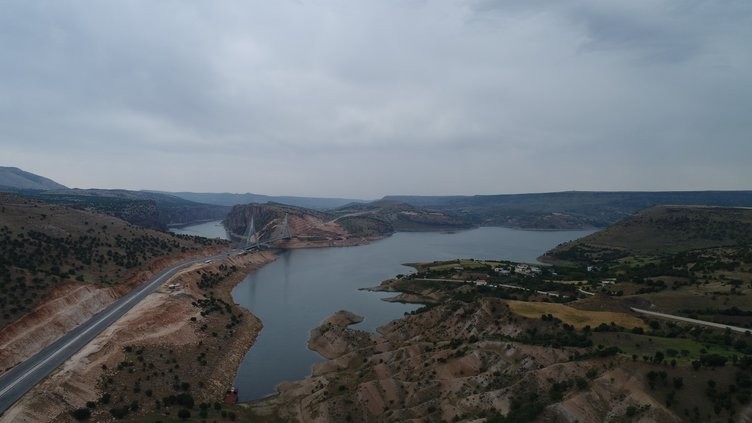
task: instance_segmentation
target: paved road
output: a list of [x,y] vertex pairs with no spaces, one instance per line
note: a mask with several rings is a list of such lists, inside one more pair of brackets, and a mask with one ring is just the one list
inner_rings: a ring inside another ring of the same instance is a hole
[[707,326],[724,329],[728,329],[739,332],[743,333],[748,332],[752,332],[750,329],[741,327],[728,325],[712,322],[689,318],[681,316],[674,315],[656,312],[635,308],[630,309],[635,312],[654,316],[663,318]]
[[121,317],[134,306],[181,270],[191,265],[202,262],[227,257],[227,252],[219,255],[184,261],[162,272],[149,281],[119,299],[109,307],[95,315],[86,322],[81,324],[29,359],[0,376],[0,416],[28,391],[74,354],[91,341],[100,333]]

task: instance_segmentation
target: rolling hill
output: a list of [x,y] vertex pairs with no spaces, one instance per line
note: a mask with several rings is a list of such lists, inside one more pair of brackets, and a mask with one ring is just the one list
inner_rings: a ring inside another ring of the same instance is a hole
[[465,229],[470,227],[466,222],[443,213],[391,201],[379,201],[366,204],[356,204],[326,212],[278,203],[250,204],[235,206],[224,221],[224,225],[235,240],[241,240],[252,218],[262,241],[271,238],[277,238],[283,219],[287,217],[289,227],[294,239],[322,243],[345,240],[379,238],[401,231],[432,231]]
[[93,189],[65,189],[23,194],[41,201],[58,204],[62,204],[107,214],[117,217],[137,225],[154,229],[165,230],[170,226],[183,225],[199,221],[225,218],[231,207],[192,202],[175,196],[141,191]]
[[15,167],[4,167],[0,166],[0,188],[15,190],[38,190],[61,189],[67,189],[64,185],[58,183],[52,180],[20,169]]
[[450,231],[470,228],[474,225],[465,218],[443,211],[435,210],[423,207],[414,206],[404,202],[386,199],[364,204],[351,204],[332,211],[338,215],[338,221],[344,226],[355,232],[381,231],[386,233],[399,232],[434,231]]
[[277,203],[317,210],[326,210],[333,209],[353,203],[359,203],[363,202],[362,200],[335,198],[305,197],[289,196],[273,196],[248,193],[241,194],[235,193],[204,193],[182,192],[161,192],[161,193],[175,196],[189,201],[226,206],[255,203]]
[[752,191],[687,191],[665,192],[598,192],[571,191],[565,192],[527,194],[463,196],[388,196],[384,199],[403,202],[418,207],[425,207],[454,214],[475,225],[486,226],[502,226],[541,229],[567,229],[609,226],[640,210],[659,205],[700,205],[734,207],[752,207]]
[[50,204],[10,194],[0,194],[0,293],[0,328],[23,315],[46,300],[55,290],[65,286],[81,285],[114,286],[135,275],[157,259],[201,249],[222,242],[214,240],[175,235],[134,226],[120,219],[90,211]]
[[741,208],[682,206],[657,206],[642,211],[610,227],[580,239],[559,246],[546,254],[545,258],[565,260],[580,263],[599,262],[629,255],[658,255],[695,250],[724,247],[735,247],[752,243],[752,209]]

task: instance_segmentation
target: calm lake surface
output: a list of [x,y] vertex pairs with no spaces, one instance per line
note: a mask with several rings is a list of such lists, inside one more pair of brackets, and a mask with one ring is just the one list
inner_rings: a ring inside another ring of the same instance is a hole
[[402,263],[464,258],[493,259],[533,262],[544,252],[560,243],[585,236],[594,231],[527,231],[502,228],[481,228],[457,233],[400,233],[368,245],[355,247],[294,250],[283,253],[278,260],[265,266],[249,276],[234,289],[233,298],[262,320],[264,327],[256,342],[241,364],[235,381],[242,401],[257,399],[275,392],[275,386],[282,381],[302,379],[310,374],[311,365],[324,359],[306,348],[310,330],[336,311],[345,309],[365,317],[364,321],[354,327],[365,330],[372,330],[420,306],[384,302],[380,299],[394,294],[362,291],[358,288],[377,286],[382,281],[401,273],[405,274],[414,271]]
[[221,219],[217,221],[211,221],[198,224],[181,227],[170,228],[169,231],[177,234],[201,236],[214,239],[215,238],[229,240],[228,235],[223,225]]

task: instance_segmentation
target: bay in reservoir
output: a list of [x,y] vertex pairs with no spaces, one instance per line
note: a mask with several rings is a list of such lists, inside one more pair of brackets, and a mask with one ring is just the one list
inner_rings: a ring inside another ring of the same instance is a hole
[[593,230],[563,231],[531,231],[492,227],[485,227],[456,233],[397,233],[388,238],[363,246],[340,248],[302,249],[283,252],[278,259],[246,277],[233,291],[234,300],[248,309],[262,320],[264,328],[241,364],[235,381],[242,401],[257,399],[275,393],[275,386],[283,381],[301,379],[310,375],[311,365],[324,359],[306,347],[310,330],[336,311],[344,309],[365,317],[365,321],[353,327],[370,331],[419,307],[418,305],[391,303],[380,300],[395,294],[364,291],[358,289],[378,285],[381,281],[414,271],[404,263],[463,258],[498,259],[534,263],[537,257],[560,243],[589,235]]
[[264,328],[241,364],[235,381],[242,401],[257,399],[275,392],[275,386],[282,381],[302,379],[310,374],[311,365],[324,359],[306,347],[310,330],[336,311],[344,309],[365,317],[365,321],[353,327],[365,330],[372,330],[421,306],[386,302],[380,299],[396,294],[363,291],[358,288],[370,287],[401,273],[405,274],[414,271],[402,263],[464,258],[497,259],[536,263],[536,257],[560,243],[588,235],[593,231],[528,231],[488,227],[448,234],[442,233],[399,233],[368,245],[353,247],[293,250],[282,253],[278,260],[267,265],[250,275],[233,290],[233,298],[262,320]]
[[212,239],[217,238],[226,240],[230,239],[223,225],[221,220],[217,221],[210,221],[188,226],[170,228],[170,232],[186,235],[201,236]]

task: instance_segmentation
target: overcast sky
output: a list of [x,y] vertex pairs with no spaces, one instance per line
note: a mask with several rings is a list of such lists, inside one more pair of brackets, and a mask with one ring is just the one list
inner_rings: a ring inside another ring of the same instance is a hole
[[752,189],[752,1],[457,0],[291,1],[17,1],[3,1],[0,21],[0,165],[20,167],[72,187],[147,189],[375,198],[388,194],[478,194],[584,190]]

